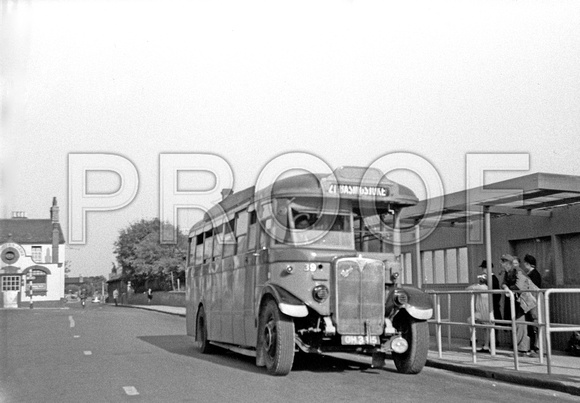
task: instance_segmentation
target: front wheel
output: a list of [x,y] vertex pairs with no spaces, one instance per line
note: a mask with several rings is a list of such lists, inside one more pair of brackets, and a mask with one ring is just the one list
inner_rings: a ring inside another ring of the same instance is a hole
[[402,332],[401,336],[408,342],[408,348],[406,352],[402,353],[392,353],[393,359],[398,372],[406,374],[416,374],[420,372],[426,363],[429,345],[429,334],[427,322],[418,320],[412,317],[405,312],[398,313],[401,317],[396,320],[395,327]]
[[264,307],[260,315],[260,326],[258,330],[260,333],[260,352],[263,357],[268,373],[279,376],[288,374],[291,370],[294,358],[294,324],[292,319],[280,311],[275,301],[269,300]]

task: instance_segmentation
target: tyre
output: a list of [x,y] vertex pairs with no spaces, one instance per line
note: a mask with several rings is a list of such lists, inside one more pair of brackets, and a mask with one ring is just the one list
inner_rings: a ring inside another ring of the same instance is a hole
[[260,326],[258,330],[260,333],[260,353],[269,374],[279,376],[288,374],[291,370],[294,358],[294,324],[292,319],[280,311],[275,301],[269,299],[263,308],[260,314]]
[[207,321],[203,306],[199,308],[196,323],[196,341],[198,350],[203,354],[211,354],[214,350],[213,346],[209,343],[207,329]]
[[420,372],[426,363],[429,345],[429,339],[428,322],[416,320],[405,312],[401,312],[398,316],[402,316],[395,322],[395,327],[402,333],[401,336],[408,342],[408,348],[406,352],[400,354],[392,352],[393,359],[398,372],[406,374],[416,374]]

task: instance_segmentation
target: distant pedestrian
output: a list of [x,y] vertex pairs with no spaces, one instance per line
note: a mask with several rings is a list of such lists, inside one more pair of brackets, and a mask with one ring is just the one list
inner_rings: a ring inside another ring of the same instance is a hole
[[113,294],[113,299],[116,307],[117,305],[118,307],[118,298],[119,294],[118,289],[114,289]]
[[153,297],[152,293],[152,289],[150,287],[147,292],[148,304],[150,304]]
[[87,296],[87,292],[83,287],[80,292],[79,297],[81,301],[81,304],[84,310],[86,303]]

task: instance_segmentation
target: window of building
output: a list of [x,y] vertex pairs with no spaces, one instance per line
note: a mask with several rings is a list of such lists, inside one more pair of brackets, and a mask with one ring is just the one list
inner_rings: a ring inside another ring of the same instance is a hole
[[467,247],[455,248],[426,251],[421,252],[421,257],[424,283],[429,284],[459,284],[468,283],[469,279],[468,272]]
[[3,276],[2,279],[1,288],[2,286],[2,291],[19,291],[21,286],[21,277],[19,276]]
[[38,263],[42,262],[42,247],[40,246],[32,246],[32,259],[33,261]]
[[47,290],[47,275],[44,271],[36,269],[32,269],[32,275],[33,279],[32,282],[32,286],[34,293],[41,292],[46,292]]

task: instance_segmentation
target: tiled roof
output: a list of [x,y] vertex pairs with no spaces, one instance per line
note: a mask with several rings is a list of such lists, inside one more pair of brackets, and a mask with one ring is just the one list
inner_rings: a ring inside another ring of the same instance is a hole
[[[12,242],[20,244],[52,244],[52,221],[49,219],[0,219],[0,244],[8,242]],[[59,244],[65,244],[65,239],[60,224],[57,224],[59,232]]]

